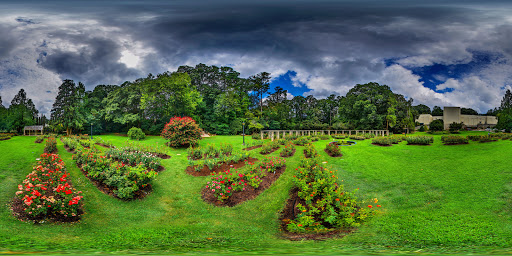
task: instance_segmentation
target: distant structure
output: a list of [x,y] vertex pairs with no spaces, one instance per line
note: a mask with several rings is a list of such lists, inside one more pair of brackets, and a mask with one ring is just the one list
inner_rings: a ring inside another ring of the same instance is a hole
[[[28,136],[35,135],[43,135],[43,129],[44,129],[43,125],[38,125],[34,126],[25,126],[24,129],[24,134],[25,136],[30,135]],[[28,131],[28,135],[27,133]]]
[[444,123],[444,129],[447,130],[449,129],[449,125],[454,122],[457,123],[463,123],[466,127],[475,128],[488,128],[493,127],[497,124],[498,120],[495,116],[490,116],[468,115],[461,115],[461,107],[444,107],[443,116],[433,116],[429,114],[421,114],[416,121],[420,123],[420,125],[428,125],[434,120],[441,119]]

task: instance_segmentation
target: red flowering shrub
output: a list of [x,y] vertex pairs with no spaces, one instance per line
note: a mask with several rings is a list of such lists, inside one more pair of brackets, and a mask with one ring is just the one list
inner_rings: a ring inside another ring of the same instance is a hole
[[199,127],[196,123],[195,120],[189,117],[173,117],[165,126],[161,134],[161,136],[170,141],[169,142],[168,145],[172,147],[185,147],[197,145],[197,141],[201,139],[201,132]]
[[44,153],[31,173],[27,175],[22,184],[18,185],[18,190],[15,195],[21,200],[22,212],[14,212],[21,218],[25,217],[31,220],[43,220],[51,218],[61,220],[63,219],[76,220],[82,212],[82,201],[81,191],[76,191],[70,183],[69,174],[66,170],[64,163],[57,154],[50,154]]

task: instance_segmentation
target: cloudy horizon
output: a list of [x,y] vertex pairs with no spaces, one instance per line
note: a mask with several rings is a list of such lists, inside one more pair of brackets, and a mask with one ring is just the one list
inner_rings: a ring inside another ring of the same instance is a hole
[[373,82],[388,85],[395,92],[414,99],[414,104],[469,107],[481,113],[498,106],[506,90],[511,89],[512,67],[512,4],[505,1],[432,1],[425,3],[416,1],[225,1],[79,1],[1,1],[0,17],[0,92],[4,105],[8,105],[16,93],[23,87],[41,112],[48,114],[63,78],[83,82],[89,91],[99,84],[119,84],[152,74],[175,70],[182,65],[203,64],[232,67],[246,77],[265,71],[273,76],[271,87],[279,85],[294,95],[313,95],[321,99],[331,94],[344,95],[355,85]]

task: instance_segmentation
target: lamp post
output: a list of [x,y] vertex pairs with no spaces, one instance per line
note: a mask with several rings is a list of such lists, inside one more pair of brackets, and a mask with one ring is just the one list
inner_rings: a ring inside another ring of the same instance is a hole
[[93,123],[91,123],[91,141],[93,139],[92,130]]
[[245,147],[245,136],[244,138],[245,134],[245,121],[241,124],[243,124],[243,144]]

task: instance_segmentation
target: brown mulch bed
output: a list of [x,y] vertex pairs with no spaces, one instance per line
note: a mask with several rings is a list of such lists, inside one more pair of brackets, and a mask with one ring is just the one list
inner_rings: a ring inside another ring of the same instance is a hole
[[25,205],[21,199],[15,196],[10,205],[13,216],[18,219],[22,221],[30,221],[36,223],[43,222],[41,221],[58,222],[67,223],[78,222],[80,219],[80,215],[84,214],[83,209],[79,209],[77,216],[71,216],[67,217],[62,215],[57,215],[49,216],[45,218],[34,218],[30,216],[24,211]]
[[335,237],[342,237],[354,230],[337,230],[321,233],[311,233],[309,234],[295,233],[287,231],[287,225],[291,219],[295,219],[295,216],[300,212],[296,205],[300,203],[305,206],[305,201],[298,197],[298,188],[293,188],[290,192],[290,196],[286,203],[285,207],[281,213],[280,219],[280,229],[282,237],[293,241],[304,240],[322,240]]
[[11,137],[7,138],[4,138],[0,139],[0,141],[7,140],[11,139]]
[[109,186],[103,183],[104,182],[97,181],[89,177],[88,172],[84,170],[79,166],[80,169],[85,176],[101,191],[106,194],[118,199],[122,200],[129,201],[137,199],[142,199],[152,192],[152,188],[151,184],[135,192],[134,197],[130,199],[122,199],[120,198],[114,193],[115,187]]
[[324,153],[325,151],[329,156],[334,157],[340,157],[344,154],[335,155],[331,154],[331,152],[326,149],[324,149]]
[[[34,141],[34,143],[40,144],[44,141],[36,142],[38,141]],[[1,139],[0,138],[0,140],[1,140]]]
[[282,155],[283,152],[280,153],[280,156],[286,158],[291,157],[295,154],[296,150],[295,148],[294,148],[291,155],[287,156]]
[[216,206],[224,206],[231,207],[246,201],[251,200],[257,197],[261,193],[272,185],[280,176],[286,170],[286,166],[283,166],[274,173],[268,173],[262,180],[259,187],[255,189],[251,186],[246,186],[246,189],[243,191],[239,191],[235,192],[227,199],[223,201],[218,201],[211,189],[204,187],[201,192],[202,194],[202,199],[207,202]]
[[268,153],[262,153],[260,152],[261,155],[267,155],[272,153],[280,149],[280,147],[273,149]]
[[47,152],[46,148],[44,151],[44,153],[51,154],[58,154],[58,149],[54,149],[56,150],[52,152]]
[[242,149],[243,150],[249,151],[254,149],[262,147],[264,145],[256,145],[258,146],[254,146]]
[[74,154],[77,152],[74,150],[72,150],[68,147],[70,146],[64,145],[64,149],[65,148],[67,152]]
[[393,145],[384,145],[373,143],[371,143],[372,145],[384,147],[389,147]]
[[[206,166],[205,166],[200,170],[202,171],[196,171],[194,167],[188,166],[187,167],[185,171],[187,174],[198,177],[199,176],[209,176],[214,172],[222,172],[227,170],[230,168],[240,168],[244,166],[245,166],[245,159],[244,161],[240,161],[236,163],[231,162],[222,164],[220,167],[214,167],[212,171]],[[253,163],[259,160],[256,158],[250,158],[246,161]]]

